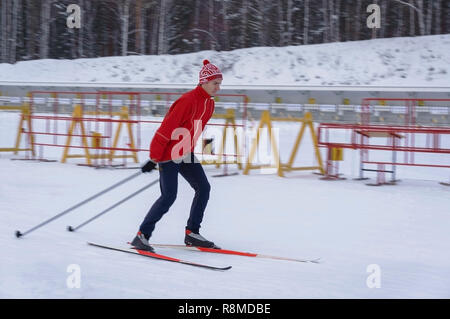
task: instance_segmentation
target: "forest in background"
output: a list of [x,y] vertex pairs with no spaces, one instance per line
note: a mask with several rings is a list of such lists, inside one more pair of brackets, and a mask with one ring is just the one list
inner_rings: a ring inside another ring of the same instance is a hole
[[[224,51],[261,46],[273,47],[364,40],[368,39],[426,35],[450,33],[450,1],[446,0],[242,0],[44,0],[0,0],[0,63],[14,63],[18,61],[41,59],[69,59],[113,56],[179,54],[208,50]],[[366,10],[370,4],[376,4],[380,7],[381,28],[372,29],[367,26],[367,18],[372,14]],[[72,3],[80,7],[80,28],[68,27],[67,21],[71,13],[67,9]]]

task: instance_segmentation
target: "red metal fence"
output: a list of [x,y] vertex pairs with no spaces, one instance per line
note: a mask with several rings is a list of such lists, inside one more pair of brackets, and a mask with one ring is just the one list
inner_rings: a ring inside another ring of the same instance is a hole
[[[392,178],[391,182],[395,182],[395,167],[400,165],[405,166],[417,166],[443,168],[450,168],[450,156],[445,158],[442,163],[426,162],[416,162],[414,154],[419,153],[450,154],[450,127],[416,126],[416,111],[419,103],[434,102],[444,102],[450,104],[450,99],[402,99],[368,98],[363,100],[361,114],[361,124],[320,123],[318,127],[318,143],[320,147],[326,147],[328,152],[326,170],[327,179],[339,178],[332,154],[334,149],[347,149],[360,150],[360,179],[364,179],[363,171],[373,171],[378,173],[378,185],[384,184],[384,173],[392,173]],[[405,125],[378,125],[370,124],[371,108],[370,102],[388,101],[403,102],[407,110],[405,116]],[[369,160],[369,150],[391,151],[391,161]],[[398,161],[397,152],[404,152],[404,161]],[[376,169],[365,168],[364,164],[371,164],[378,165]],[[386,165],[391,165],[391,170],[386,169]]]
[[[30,116],[32,120],[45,121],[45,130],[38,131],[36,130],[24,132],[35,137],[32,144],[41,148],[40,156],[42,157],[42,147],[53,147],[68,148],[67,142],[62,144],[59,138],[101,139],[100,144],[91,146],[81,143],[77,145],[70,145],[70,148],[79,149],[85,149],[96,152],[113,152],[117,151],[128,152],[148,152],[148,143],[142,144],[142,125],[155,125],[155,130],[162,120],[151,120],[143,118],[144,102],[158,102],[162,109],[159,115],[163,116],[174,100],[182,94],[173,92],[129,92],[107,91],[86,92],[66,91],[32,91],[29,95]],[[246,124],[248,96],[241,94],[218,94],[216,99],[224,98],[237,100],[242,114],[240,114],[241,124],[234,125],[245,129]],[[121,124],[130,126],[129,134],[136,138],[136,142],[130,140],[126,145],[118,146],[113,137],[115,128]],[[69,126],[75,119],[86,126],[86,133],[70,132]],[[46,112],[39,114],[34,113],[36,103],[46,103]],[[73,112],[75,104],[81,106],[82,115],[75,116]],[[122,116],[120,108],[127,106],[127,117]],[[43,136],[52,137],[52,141],[43,141],[38,138]],[[210,123],[209,126],[221,126],[226,124]],[[221,154],[225,156],[236,156],[236,154]],[[146,135],[146,139],[151,138]]]

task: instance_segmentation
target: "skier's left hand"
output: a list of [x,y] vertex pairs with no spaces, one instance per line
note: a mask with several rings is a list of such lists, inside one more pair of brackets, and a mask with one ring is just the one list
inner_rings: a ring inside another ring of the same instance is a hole
[[143,173],[151,172],[154,169],[156,168],[157,163],[156,163],[151,160],[149,160],[146,164],[141,167],[142,174]]

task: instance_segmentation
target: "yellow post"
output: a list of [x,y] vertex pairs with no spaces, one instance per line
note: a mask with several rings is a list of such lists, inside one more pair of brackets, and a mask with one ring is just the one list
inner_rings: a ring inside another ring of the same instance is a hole
[[[114,138],[112,146],[113,149],[110,152],[109,157],[111,161],[114,158],[133,158],[135,163],[138,163],[137,152],[133,150],[131,155],[115,155],[115,151],[114,148],[117,148],[118,143],[120,134],[122,127],[123,122],[119,122]],[[126,126],[127,124],[127,129],[130,141],[130,149],[135,149],[135,145],[134,140],[131,123],[127,121]],[[129,112],[128,107],[123,107],[121,108],[120,117],[121,120],[129,120]]]
[[[131,123],[128,122],[127,125],[128,133],[130,141],[130,147],[131,149],[135,149],[136,147],[134,141],[134,137],[133,135]],[[139,163],[138,162],[137,152],[136,151],[132,151],[132,155],[131,153],[130,157],[133,158],[135,163]],[[127,114],[127,119],[128,117],[128,112]]]
[[316,104],[316,99],[314,98],[309,98],[308,100],[308,104]]
[[[295,142],[293,150],[291,153],[287,166],[290,168],[292,168],[293,163],[299,147],[300,145],[301,140],[302,140],[306,125],[305,126],[305,122],[303,122],[300,130]],[[305,115],[305,116],[309,114],[310,116],[310,114],[308,111]]]
[[[305,113],[305,118],[295,118],[291,117],[283,118],[271,118],[269,111],[264,111],[262,114],[256,137],[253,141],[248,159],[247,158],[246,167],[243,174],[247,175],[250,169],[256,168],[260,168],[263,166],[251,165],[257,148],[259,144],[259,129],[266,125],[268,126],[270,137],[271,135],[271,143],[278,170],[277,171],[279,176],[284,176],[284,171],[301,170],[313,170],[318,169],[323,175],[324,173],[323,165],[317,139],[314,129],[312,116],[310,112]],[[287,164],[281,163],[277,147],[272,132],[272,128],[271,121],[300,122],[302,123],[300,130],[295,142],[294,146]],[[304,135],[304,130],[309,128],[313,142],[315,155],[318,165],[319,166],[303,167],[292,167],[301,141]]]
[[[35,155],[34,144],[34,137],[32,127],[31,113],[30,102],[25,102],[20,106],[0,106],[0,110],[20,110],[21,112],[20,118],[17,131],[14,147],[10,148],[0,148],[0,152],[14,152],[15,155],[20,151],[31,151],[33,156]],[[24,132],[24,124],[28,125],[27,126],[28,132],[28,137],[27,135],[28,140],[29,148],[25,148],[21,149],[20,146],[21,139]],[[27,97],[30,98],[31,94],[27,92]]]
[[256,136],[253,141],[249,155],[246,162],[246,166],[243,174],[248,176],[250,169],[261,168],[266,167],[263,165],[253,165],[252,162],[254,158],[257,148],[259,144],[260,136],[260,131],[264,126],[268,126],[268,133],[270,137],[270,141],[273,151],[274,158],[278,176],[283,177],[283,172],[281,168],[279,154],[277,147],[276,142],[272,133],[272,129],[270,113],[269,111],[263,111],[261,117],[260,123],[257,129]]
[[240,154],[236,126],[235,117],[235,113],[234,109],[227,109],[226,115],[213,115],[213,118],[221,118],[225,119],[225,124],[222,137],[222,141],[219,152],[217,161],[215,163],[217,168],[219,168],[222,162],[222,154],[224,153],[225,149],[227,133],[227,130],[231,124],[233,129],[234,141],[234,147],[236,158],[234,162],[238,165],[238,169],[243,169],[240,160],[239,161]]
[[336,148],[331,148],[331,160],[334,161],[343,161],[343,148],[338,148],[334,147]]
[[318,140],[314,129],[313,123],[313,119],[311,113],[310,114],[309,112],[305,114],[305,120],[307,125],[310,129],[310,131],[313,142],[316,159],[318,162],[319,166],[318,168],[323,175],[325,172],[323,168],[323,164],[318,144]]
[[96,149],[98,149],[102,147],[102,137],[101,133],[96,132],[92,132],[92,147]]
[[15,148],[14,154],[17,154],[20,149],[20,146],[21,136],[23,132],[23,128],[24,122],[27,123],[28,129],[29,131],[28,136],[28,140],[30,147],[30,148],[26,150],[31,150],[33,156],[35,155],[34,144],[34,136],[32,133],[31,115],[29,106],[27,107],[23,107],[20,122],[18,128],[16,139]]
[[[81,158],[85,157],[87,165],[91,165],[91,156],[89,150],[89,145],[87,141],[84,125],[82,121],[83,119],[83,111],[81,105],[75,105],[72,115],[73,118],[70,126],[68,131],[68,135],[62,157],[61,162],[66,164],[67,158]],[[77,125],[81,126],[80,127],[81,133],[82,144],[84,148],[84,155],[80,154],[69,155],[69,150],[71,146],[71,142],[73,133]]]
[[[285,165],[283,165],[283,168],[289,171],[292,170],[310,170],[319,169],[322,174],[324,173],[323,165],[320,152],[319,150],[317,138],[314,130],[312,114],[310,112],[306,112],[303,119],[301,119],[302,125],[299,133],[297,137],[292,151],[288,163]],[[313,145],[316,159],[318,163],[318,166],[308,167],[296,167],[298,168],[293,167],[293,163],[295,158],[306,128],[309,128],[312,140],[313,140]]]
[[267,111],[269,118],[268,133],[270,137],[271,143],[273,150],[274,157],[275,163],[275,167],[277,168],[277,172],[278,176],[283,177],[284,177],[281,164],[280,157],[276,143],[276,141],[274,136],[272,133],[272,127],[270,119],[270,115],[269,111]]

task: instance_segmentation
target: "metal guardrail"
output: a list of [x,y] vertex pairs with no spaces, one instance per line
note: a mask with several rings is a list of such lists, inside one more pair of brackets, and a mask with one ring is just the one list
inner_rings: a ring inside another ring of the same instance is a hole
[[[310,111],[313,115],[315,122],[333,122],[356,123],[360,120],[360,104],[364,98],[372,97],[395,98],[437,98],[450,99],[450,87],[378,86],[328,86],[304,85],[300,86],[292,85],[232,85],[222,84],[220,93],[227,94],[246,94],[249,98],[247,105],[249,118],[259,119],[261,112],[265,110],[271,110],[272,114],[284,116],[302,116],[305,111]],[[0,104],[20,104],[26,101],[26,94],[31,91],[39,90],[50,91],[90,91],[94,92],[108,90],[124,92],[150,92],[163,93],[169,91],[181,94],[195,87],[195,84],[181,84],[177,83],[165,84],[131,83],[56,82],[34,82],[0,81]],[[449,111],[449,105],[425,105],[417,108],[418,124],[427,125],[450,126]],[[396,124],[403,122],[404,110],[402,105],[381,105],[371,108],[372,119],[375,123]],[[141,100],[142,115],[164,115],[170,101]],[[33,101],[35,111],[44,112],[51,112],[52,97],[37,99]],[[216,102],[216,112],[220,113],[229,108],[239,109],[240,105],[234,101],[225,97]],[[79,101],[68,96],[65,100],[61,95],[59,102],[63,112],[71,113],[73,104]],[[126,95],[108,102],[112,103],[113,107],[127,106]],[[84,99],[84,105],[89,106],[98,102],[93,99]],[[107,102],[100,99],[100,107]]]
[[[368,85],[352,86],[306,85],[229,85],[225,82],[221,87],[221,94],[246,94],[252,103],[271,103],[279,101],[286,103],[308,103],[309,99],[314,98],[321,104],[343,104],[343,99],[348,99],[350,104],[359,104],[363,98],[371,97],[402,98],[450,98],[450,86],[421,87],[409,86],[372,86]],[[96,91],[100,90],[115,91],[165,92],[169,91],[182,93],[195,88],[195,83],[190,84],[176,83],[167,84],[129,83],[59,82],[34,82],[0,81],[0,94],[11,96],[26,96],[26,92],[38,90],[55,91],[61,90],[68,91]]]
[[[273,115],[282,116],[301,116],[306,112],[311,112],[315,122],[356,123],[360,121],[361,105],[327,104],[301,104],[279,103],[247,103],[247,112],[250,120],[258,120],[263,110],[269,110]],[[32,102],[34,111],[44,113],[53,112],[53,103],[58,102],[61,113],[71,113],[75,104],[82,104],[87,107],[91,106],[106,107],[112,104],[113,110],[117,111],[123,106],[128,106],[133,102],[126,98],[109,100],[105,99],[86,98],[82,100],[78,98],[68,98],[34,97]],[[417,124],[423,125],[442,126],[450,126],[450,104],[440,103],[440,105],[434,105],[416,106]],[[401,124],[404,120],[406,109],[406,105],[372,105],[370,110],[372,122],[383,124]],[[141,115],[163,116],[173,101],[151,100],[141,100]],[[18,105],[32,101],[27,97],[20,97],[0,96],[0,105]],[[234,109],[238,110],[242,108],[242,103],[238,102],[216,102],[216,113],[220,114],[225,113],[226,109]],[[237,112],[238,117],[242,112]]]

